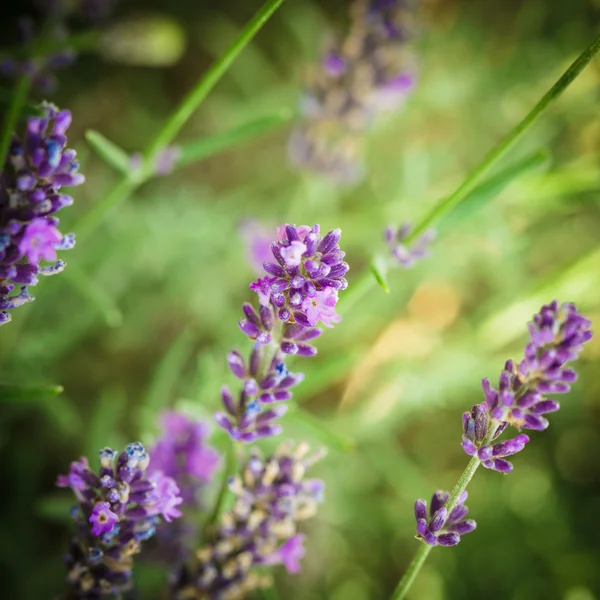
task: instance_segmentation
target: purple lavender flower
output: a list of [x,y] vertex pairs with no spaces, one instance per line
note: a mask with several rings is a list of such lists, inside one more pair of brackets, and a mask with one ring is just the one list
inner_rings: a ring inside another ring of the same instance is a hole
[[247,260],[258,274],[262,274],[264,262],[270,261],[272,256],[270,246],[273,239],[273,234],[254,219],[245,219],[239,225],[238,230],[244,242]]
[[72,514],[77,528],[66,560],[68,571],[67,580],[77,598],[99,598],[109,595],[117,596],[131,587],[132,556],[140,552],[142,542],[153,536],[161,517],[168,522],[182,515],[177,507],[183,502],[174,480],[158,471],[149,473],[150,458],[140,443],[132,443],[119,455],[108,447],[100,451],[100,468],[96,473],[90,469],[87,459],[83,458],[71,464],[69,474],[57,477],[57,486],[71,488],[78,502]]
[[287,405],[273,404],[290,400],[292,396],[291,388],[303,381],[303,373],[293,374],[289,372],[280,353],[276,354],[264,377],[261,377],[259,371],[263,349],[256,343],[247,364],[241,354],[234,350],[228,356],[228,363],[232,372],[242,382],[237,402],[228,386],[223,386],[221,394],[226,413],[220,412],[215,414],[215,420],[234,440],[249,443],[263,437],[270,437],[281,433],[281,426],[274,422],[287,412]]
[[282,405],[268,406],[276,402],[287,401],[293,396],[289,389],[301,381],[302,374],[290,374],[284,362],[286,355],[313,356],[318,352],[310,342],[321,335],[321,330],[314,327],[320,322],[328,328],[342,319],[335,311],[339,291],[347,288],[345,276],[350,266],[342,260],[346,254],[339,249],[341,230],[333,230],[321,237],[319,227],[286,225],[277,229],[277,240],[271,244],[271,252],[276,262],[265,262],[263,266],[268,275],[258,279],[249,286],[258,295],[258,310],[248,303],[243,304],[244,317],[239,323],[240,329],[255,343],[247,365],[239,352],[235,351],[228,356],[229,366],[236,377],[242,380],[243,384],[237,402],[228,387],[223,388],[222,397],[226,412],[216,413],[215,420],[235,440],[250,442],[280,433],[281,427],[273,422],[285,413],[288,408]]
[[438,491],[433,494],[430,506],[429,519],[427,515],[427,504],[425,500],[419,499],[415,502],[415,516],[417,523],[417,539],[429,545],[454,546],[460,542],[461,536],[473,531],[476,527],[476,522],[471,519],[464,520],[469,510],[464,504],[468,496],[466,490],[461,494],[456,505],[449,514],[445,506],[449,498],[449,492]]
[[564,365],[578,357],[584,343],[591,339],[590,321],[579,315],[575,306],[567,303],[560,305],[556,301],[542,307],[529,326],[530,342],[525,348],[524,357],[517,366],[512,360],[507,361],[500,377],[498,389],[492,387],[488,378],[482,381],[485,401],[473,407],[472,412],[463,414],[463,448],[467,454],[478,457],[486,467],[506,473],[512,471],[512,464],[504,459],[522,450],[529,439],[524,433],[510,440],[491,445],[485,441],[492,431],[494,440],[510,425],[518,429],[529,429],[542,431],[548,427],[549,421],[542,415],[559,410],[559,404],[554,400],[546,398],[546,394],[567,393],[570,389],[570,384],[576,380],[576,372]]
[[362,161],[364,134],[379,115],[398,110],[416,81],[414,61],[407,49],[407,43],[413,35],[410,30],[411,8],[406,0],[397,0],[382,2],[378,0],[354,0],[350,10],[351,26],[345,38],[335,38],[316,71],[307,83],[307,91],[301,99],[300,108],[305,121],[292,132],[288,145],[289,160],[294,166],[323,174],[342,184],[351,185],[361,180],[365,171]]
[[220,462],[219,453],[207,444],[208,434],[208,425],[201,421],[193,419],[181,413],[175,412],[167,412],[162,415],[161,420],[162,434],[150,451],[150,472],[159,471],[171,478],[176,482],[180,490],[180,494],[186,505],[200,506],[201,499],[199,495],[204,487],[210,482]]
[[428,257],[430,253],[428,246],[433,242],[436,236],[435,230],[431,229],[425,232],[412,243],[410,247],[403,243],[412,231],[412,225],[409,223],[405,223],[397,228],[391,226],[386,229],[385,234],[385,240],[390,252],[399,265],[404,268],[411,268],[419,261]]
[[[0,179],[0,315],[0,324],[11,320],[8,311],[32,300],[27,287],[37,284],[39,275],[54,275],[66,267],[64,262],[56,259],[56,251],[71,249],[75,243],[73,234],[61,235],[57,228],[59,222],[54,213],[73,202],[72,198],[59,192],[63,186],[80,185],[84,180],[83,175],[79,174],[75,151],[66,147],[67,139],[65,134],[71,122],[71,113],[66,110],[59,111],[54,105],[42,104],[42,116],[28,118],[24,143],[14,136]],[[19,294],[12,295],[16,285],[22,286]],[[40,260],[56,261],[49,265],[40,265]]]
[[[58,84],[53,71],[70,65],[76,60],[76,53],[72,50],[66,49],[54,54],[20,60],[13,58],[0,59],[0,76],[9,77],[16,77],[24,75],[30,79],[32,84],[47,93],[53,92]],[[35,37],[35,28],[32,20],[28,18],[21,18],[18,24],[22,44],[31,46]],[[62,24],[58,24],[49,33],[50,37],[58,41],[67,38],[67,32]]]
[[173,600],[189,598],[242,598],[267,581],[253,567],[282,564],[293,574],[300,569],[299,560],[304,553],[304,536],[297,533],[297,524],[315,515],[318,505],[323,499],[324,483],[320,480],[304,478],[306,471],[323,456],[321,452],[309,456],[309,447],[303,443],[295,447],[284,444],[278,447],[273,455],[264,460],[255,452],[243,467],[241,476],[232,477],[228,485],[236,498],[233,509],[223,515],[214,539],[196,552],[196,560],[182,570],[173,588]]
[[[250,287],[258,293],[261,306],[270,307],[278,319],[287,323],[297,323],[305,327],[313,327],[324,317],[326,322],[338,322],[339,318],[334,312],[338,291],[346,289],[348,284],[344,276],[350,268],[343,260],[345,253],[339,249],[340,229],[334,229],[321,238],[319,225],[313,227],[286,225],[279,240],[270,246],[275,262],[264,262],[264,269],[270,277],[266,281],[260,279]],[[268,323],[261,323],[263,331],[269,331]],[[270,285],[270,292],[266,289],[266,285]]]

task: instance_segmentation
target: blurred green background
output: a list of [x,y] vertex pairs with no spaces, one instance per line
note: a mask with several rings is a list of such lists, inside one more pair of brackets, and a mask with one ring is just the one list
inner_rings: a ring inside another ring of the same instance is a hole
[[[600,2],[434,0],[421,3],[414,49],[419,59],[419,82],[401,112],[377,124],[368,139],[368,179],[350,191],[288,166],[284,150],[291,125],[286,121],[237,146],[149,183],[117,207],[65,257],[68,270],[34,288],[35,302],[13,312],[13,322],[0,330],[1,382],[32,387],[62,385],[65,391],[54,397],[33,391],[18,399],[0,398],[0,576],[3,599],[50,599],[62,590],[62,556],[69,538],[68,495],[54,490],[53,481],[78,456],[137,438],[149,443],[156,434],[156,415],[169,406],[208,416],[219,406],[219,387],[231,379],[224,356],[231,347],[249,350],[236,322],[254,276],[238,225],[249,216],[271,228],[285,221],[343,228],[342,248],[348,253],[350,287],[380,248],[385,225],[419,218],[454,187],[503,134],[515,125],[598,32]],[[490,201],[461,206],[441,223],[431,260],[390,276],[391,295],[375,286],[358,302],[339,305],[344,321],[321,338],[317,358],[292,361],[307,377],[294,396],[301,409],[284,417],[285,436],[330,446],[330,454],[313,472],[327,482],[327,499],[317,519],[308,523],[308,551],[301,576],[276,575],[279,597],[306,600],[387,599],[415,551],[413,500],[453,486],[467,461],[460,447],[460,413],[481,400],[480,378],[496,380],[506,358],[521,356],[531,315],[550,300],[574,301],[595,322],[600,321],[600,62],[595,61],[509,155],[505,165],[543,149],[550,157]],[[411,599],[539,599],[590,600],[600,598],[600,341],[590,342],[577,366],[581,377],[544,434],[535,433],[509,477],[481,471],[470,487],[469,506],[479,528],[455,549],[435,549],[411,591]],[[60,86],[51,99],[74,113],[69,142],[78,150],[87,184],[73,190],[75,205],[62,213],[63,233],[102,199],[118,176],[86,145],[84,131],[95,128],[130,152],[141,149],[194,82],[224,50],[261,3],[249,0],[153,2],[119,3],[115,18],[150,13],[175,20],[188,42],[184,55],[171,67],[128,66],[87,53],[60,74]],[[318,58],[324,34],[332,27],[344,28],[346,3],[287,0],[185,127],[179,141],[200,140],[267,116],[277,118],[296,108],[305,67]],[[140,598],[156,599],[160,572],[137,565]],[[12,6],[0,29],[9,32],[23,7]],[[217,432],[213,443],[225,444]]]

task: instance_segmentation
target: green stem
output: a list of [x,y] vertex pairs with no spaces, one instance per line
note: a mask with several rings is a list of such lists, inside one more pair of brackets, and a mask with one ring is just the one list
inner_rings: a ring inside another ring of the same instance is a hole
[[[422,219],[417,223],[405,241],[406,245],[413,241],[433,224],[447,214],[460,203],[491,168],[520,138],[534,123],[541,115],[568,87],[590,62],[600,49],[600,37],[599,35],[585,51],[579,56],[518,125],[514,128],[494,147],[487,153],[479,164],[472,170],[455,191],[438,204]],[[352,306],[374,286],[376,282],[370,272],[365,272],[354,285],[359,285],[359,293],[348,302],[344,302],[344,311]]]
[[235,59],[256,34],[278,7],[282,4],[283,0],[268,0],[242,31],[237,39],[222,58],[212,66],[210,70],[200,78],[195,87],[191,90],[152,141],[144,152],[145,162],[141,175],[132,173],[121,178],[114,187],[83,216],[73,227],[76,233],[79,242],[88,236],[110,211],[131,195],[136,190],[151,176],[149,165],[154,164],[156,154],[163,148],[171,143],[173,139],[205,98],[218,82]]
[[284,0],[268,0],[246,26],[240,35],[219,61],[214,64],[206,74],[188,94],[183,100],[179,106],[156,135],[145,153],[147,159],[154,157],[161,149],[169,145],[200,104],[220,80],[236,58],[262,27]]
[[[402,600],[412,585],[433,547],[423,542],[400,581],[393,594],[391,600]],[[466,489],[475,474],[481,463],[477,456],[473,456],[467,465],[453,489],[445,505],[449,515],[457,504],[460,496]],[[493,439],[498,427],[492,426],[480,446],[488,445]]]
[[517,126],[511,131],[491,150],[485,156],[453,193],[432,209],[416,226],[406,240],[406,244],[415,239],[435,222],[453,209],[473,188],[499,159],[505,154],[534,123],[549,106],[562,95],[562,94],[590,62],[600,49],[600,35],[592,43],[569,67],[564,73]]
[[433,547],[423,542],[420,547],[395,590],[391,600],[399,600],[403,599],[413,583],[421,568],[427,559]]
[[27,101],[28,92],[31,84],[31,79],[26,74],[22,74],[19,79],[13,93],[4,124],[0,141],[0,165],[4,165],[10,144],[11,137],[14,131],[21,112]]
[[227,495],[229,479],[236,471],[237,467],[236,446],[234,442],[228,444],[225,457],[225,464],[223,472],[223,476],[218,494],[212,513],[204,525],[203,534],[203,540],[210,536],[212,528],[217,524],[222,513]]

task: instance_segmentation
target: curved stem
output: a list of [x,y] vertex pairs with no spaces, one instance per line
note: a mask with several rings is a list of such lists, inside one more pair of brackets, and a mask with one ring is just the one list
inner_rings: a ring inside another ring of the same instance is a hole
[[[430,553],[433,547],[421,542],[421,546],[401,579],[392,596],[392,600],[400,600],[404,598]],[[473,456],[467,465],[453,489],[445,505],[449,515],[457,504],[459,497],[466,489],[475,474],[481,463],[477,456]],[[487,445],[492,441],[497,430],[497,426],[492,426],[481,444],[482,446]]]
[[188,94],[157,134],[144,154],[146,158],[150,158],[163,148],[170,144],[181,129],[197,108],[219,81],[240,53],[262,27],[284,0],[268,0],[246,26],[243,31],[219,61],[215,63],[205,75]]
[[233,62],[275,11],[283,2],[283,0],[268,0],[242,31],[239,36],[222,58],[218,61],[202,76],[159,131],[144,152],[145,162],[143,169],[143,176],[131,173],[120,179],[74,226],[79,241],[90,234],[93,230],[106,216],[113,209],[126,199],[135,191],[153,174],[149,172],[148,165],[153,164],[156,154],[163,148],[171,143],[173,139],[198,107],[222,77]]
[[[568,87],[591,61],[600,50],[600,35],[578,57],[525,117],[503,138],[488,152],[477,166],[472,170],[458,187],[447,197],[431,209],[416,225],[406,239],[404,243],[408,244],[413,241],[432,225],[452,210],[460,203],[491,168],[522,136],[554,101],[558,99]],[[375,285],[375,278],[368,272],[359,279],[361,286],[361,292],[359,298]]]
[[490,150],[453,193],[440,203],[418,224],[407,238],[407,243],[415,239],[437,220],[453,209],[473,188],[497,161],[506,153],[553,102],[558,99],[567,88],[591,61],[600,49],[600,34],[592,43],[569,67],[564,73],[517,126],[510,131],[497,145]]

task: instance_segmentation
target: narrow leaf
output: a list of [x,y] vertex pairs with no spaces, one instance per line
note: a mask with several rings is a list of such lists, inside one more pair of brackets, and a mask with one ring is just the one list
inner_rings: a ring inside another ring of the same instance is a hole
[[63,392],[64,388],[60,385],[38,386],[26,386],[0,385],[0,402],[11,402],[32,401],[36,402],[42,400],[55,397]]
[[379,286],[387,293],[390,293],[390,289],[388,283],[387,277],[388,269],[388,264],[384,256],[380,255],[375,257],[370,266],[370,270]]
[[260,118],[215,136],[186,143],[181,146],[181,154],[176,166],[179,167],[208,158],[218,153],[238,145],[276,128],[290,120],[293,115],[292,111],[285,109],[273,115]]
[[495,175],[489,178],[469,192],[465,197],[441,223],[440,229],[445,230],[455,226],[457,222],[470,216],[501,193],[507,186],[523,175],[534,170],[547,166],[549,162],[549,154],[545,151],[540,151],[526,157],[502,170]]
[[131,170],[130,157],[127,152],[97,131],[90,129],[85,132],[85,138],[89,144],[98,154],[108,164],[118,171],[124,174],[128,174]]

